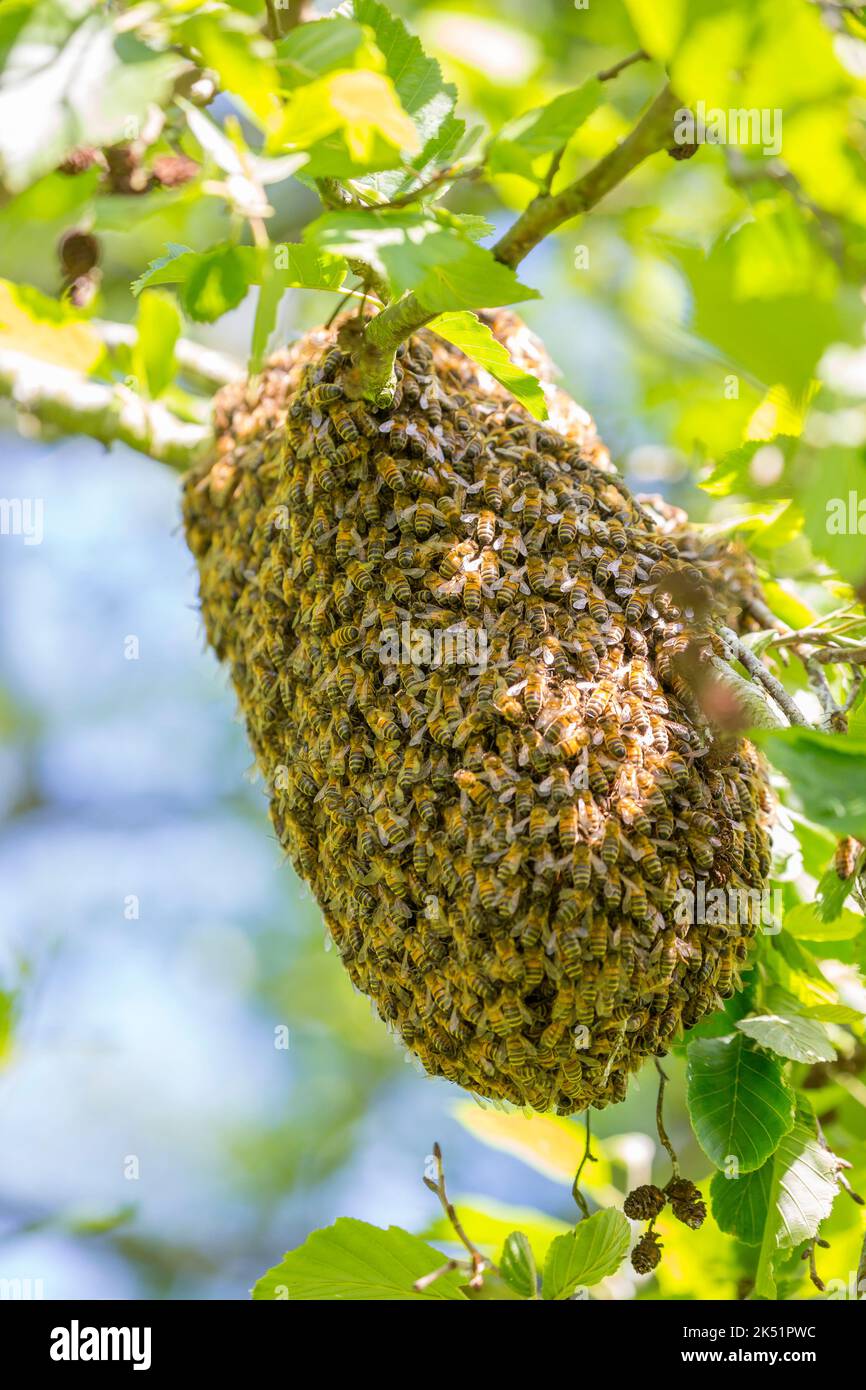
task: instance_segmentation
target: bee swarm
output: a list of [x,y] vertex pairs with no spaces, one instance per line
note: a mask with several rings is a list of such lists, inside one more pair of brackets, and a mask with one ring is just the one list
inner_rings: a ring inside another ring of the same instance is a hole
[[[711,926],[678,924],[676,896],[700,883],[761,891],[769,869],[766,823],[769,804],[762,764],[743,737],[715,734],[701,712],[693,677],[713,645],[727,571],[735,562],[728,548],[702,553],[634,499],[614,473],[586,414],[550,386],[551,424],[540,425],[460,352],[426,332],[414,337],[398,357],[398,396],[387,412],[348,399],[351,369],[333,331],[317,330],[272,360],[260,378],[225,388],[216,399],[217,457],[188,478],[184,498],[187,537],[199,568],[202,611],[209,641],[229,667],[269,795],[273,825],[298,872],[311,883],[348,974],[428,1070],[483,1096],[566,1114],[624,1098],[628,1075],[737,988],[757,918]],[[490,320],[518,359],[549,376],[542,353],[513,315]],[[417,634],[459,638],[483,660],[436,665]]]

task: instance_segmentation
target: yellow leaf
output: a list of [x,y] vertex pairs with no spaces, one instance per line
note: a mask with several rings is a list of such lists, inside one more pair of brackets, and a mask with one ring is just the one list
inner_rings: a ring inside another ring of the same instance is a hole
[[307,84],[296,91],[287,106],[280,125],[277,138],[283,145],[298,149],[307,149],[329,135],[342,131],[351,155],[355,160],[364,161],[371,154],[377,137],[399,150],[415,155],[421,148],[419,135],[412,121],[403,109],[391,80],[381,73],[358,70],[341,70]]
[[18,286],[0,279],[0,348],[10,349],[52,364],[73,369],[85,374],[90,372],[103,355],[103,344],[94,329],[86,321],[77,319],[66,307],[26,286]]
[[[505,1112],[481,1108],[472,1102],[458,1102],[455,1108],[456,1119],[475,1137],[492,1147],[509,1154],[551,1179],[571,1184],[584,1153],[585,1139],[582,1125],[578,1122],[550,1115],[527,1115],[517,1111]],[[592,1151],[598,1161],[586,1163],[580,1183],[587,1191],[601,1195],[604,1191],[612,1201],[620,1196],[611,1186],[610,1164],[603,1155],[601,1143],[593,1138]]]

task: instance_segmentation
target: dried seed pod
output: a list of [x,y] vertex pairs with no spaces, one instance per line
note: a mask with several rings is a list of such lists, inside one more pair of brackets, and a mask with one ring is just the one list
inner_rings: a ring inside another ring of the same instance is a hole
[[199,172],[200,166],[196,161],[184,155],[159,155],[153,159],[152,170],[155,179],[162,186],[168,188],[179,187],[193,179]]
[[76,176],[84,172],[98,160],[98,152],[94,147],[82,146],[71,150],[58,166],[58,172],[70,176]]
[[700,1191],[690,1180],[679,1177],[671,1179],[665,1190],[675,1217],[693,1230],[700,1228],[706,1218],[707,1210]]
[[639,1186],[628,1193],[625,1199],[623,1209],[626,1216],[630,1219],[640,1221],[653,1221],[665,1207],[667,1199],[664,1192],[654,1185],[649,1184]]
[[[310,882],[347,971],[426,1068],[484,1096],[566,1114],[622,1100],[629,1075],[734,990],[760,913],[709,928],[677,911],[699,884],[759,894],[768,869],[766,773],[753,747],[734,733],[717,740],[689,686],[720,612],[732,619],[728,575],[752,582],[726,544],[705,552],[661,504],[640,505],[617,478],[585,412],[550,386],[551,421],[542,428],[456,349],[422,332],[399,358],[402,397],[392,411],[358,410],[351,397],[357,377],[335,329],[314,331],[271,361],[256,381],[231,384],[215,398],[216,456],[188,477],[183,495],[187,537],[199,568],[202,615],[213,650],[228,664],[259,765],[270,789],[272,822],[295,867]],[[517,361],[550,380],[544,352],[517,319],[503,311],[490,321]],[[636,585],[646,600],[627,609]],[[697,617],[696,591],[710,595]]]
[[662,1256],[662,1247],[660,1238],[655,1231],[647,1231],[640,1238],[633,1249],[630,1258],[632,1266],[637,1274],[642,1275],[651,1273],[659,1264]]
[[63,235],[58,244],[58,256],[64,275],[71,280],[86,275],[96,266],[100,258],[100,245],[98,239],[90,233],[80,230],[70,230]]

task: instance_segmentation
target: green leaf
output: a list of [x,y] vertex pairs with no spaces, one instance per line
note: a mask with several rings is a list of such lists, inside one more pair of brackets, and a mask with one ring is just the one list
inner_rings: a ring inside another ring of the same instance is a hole
[[[785,911],[783,925],[785,930],[798,939],[811,942],[820,942],[849,940],[859,935],[866,927],[866,920],[862,915],[846,909],[840,909],[835,917],[827,920],[823,917],[817,905],[803,903]],[[840,883],[833,870],[833,877]]]
[[393,83],[403,109],[411,116],[422,145],[434,138],[453,110],[457,94],[454,86],[444,82],[438,62],[426,55],[420,42],[388,8],[377,0],[355,0],[352,9],[355,19],[372,30],[378,47],[384,56],[387,74]]
[[181,290],[181,301],[185,312],[196,322],[212,322],[241,303],[258,274],[256,267],[258,258],[254,249],[227,245],[204,253],[197,258]]
[[713,1175],[710,1185],[710,1198],[713,1217],[721,1230],[747,1245],[761,1245],[769,1209],[769,1200],[773,1179],[773,1159],[771,1158],[755,1171],[730,1177],[718,1171]]
[[759,1167],[775,1150],[781,1138],[792,1126],[794,1119],[794,1095],[786,1082],[779,1062],[759,1049],[751,1039],[738,1033],[722,1039],[699,1039],[690,1046],[688,1053],[688,1108],[695,1134],[703,1150],[717,1167],[722,1168],[732,1157],[738,1161],[740,1172],[749,1172]]
[[780,230],[777,239],[790,247],[790,269],[780,262],[778,278],[770,280],[776,292],[771,300],[743,275],[772,224],[768,220],[743,224],[728,236],[719,240],[707,256],[694,248],[681,246],[674,252],[692,287],[693,332],[726,355],[735,367],[751,374],[767,388],[782,383],[792,395],[797,395],[808,386],[825,347],[845,333],[833,270],[801,225],[784,217],[784,227],[794,231]]
[[836,1053],[824,1026],[816,1020],[798,1015],[765,1014],[751,1016],[741,1020],[736,1024],[737,1028],[762,1046],[787,1059],[812,1064],[822,1061],[831,1061],[835,1059]]
[[355,1219],[341,1217],[331,1227],[313,1232],[302,1246],[290,1252],[255,1284],[253,1298],[258,1300],[326,1301],[395,1301],[466,1300],[460,1286],[466,1277],[456,1272],[445,1274],[419,1293],[412,1288],[415,1281],[441,1267],[445,1258],[422,1240],[393,1225],[385,1230]]
[[838,835],[851,835],[866,842],[866,741],[840,735],[825,734],[802,726],[776,730],[755,730],[752,736],[775,766],[786,776],[806,815]]
[[536,377],[518,367],[512,362],[504,345],[495,338],[490,328],[469,311],[459,311],[438,316],[428,327],[481,365],[523,405],[538,420],[547,420],[548,412],[542,386]]
[[[773,1262],[777,1251],[794,1249],[816,1236],[822,1223],[830,1214],[838,1188],[838,1160],[819,1141],[814,1117],[806,1104],[801,1102],[794,1126],[783,1138],[775,1155],[756,1173],[727,1181],[720,1175],[715,1176],[711,1185],[712,1212],[720,1227],[749,1244],[761,1244],[755,1290],[763,1297],[775,1297]],[[751,1190],[740,1195],[736,1190],[744,1183],[750,1183]]]
[[688,0],[669,0],[663,4],[646,4],[646,0],[625,0],[626,8],[642,46],[656,58],[667,60],[673,56],[685,22]]
[[791,497],[791,485],[784,466],[770,472],[764,464],[774,456],[770,451],[778,451],[784,463],[788,462],[800,441],[792,436],[779,435],[771,439],[753,440],[725,454],[700,484],[701,488],[712,496],[721,497],[737,494],[763,502]]
[[410,155],[420,153],[422,146],[416,127],[401,105],[393,83],[385,74],[359,69],[336,71],[295,89],[273,131],[270,142],[272,148],[309,151],[310,157],[304,172],[312,177],[349,177],[372,170],[392,168],[402,163],[404,153]]
[[188,61],[175,52],[155,52],[131,33],[121,31],[122,17],[89,11],[82,4],[46,19],[53,7],[50,1],[32,7],[28,22],[11,41],[0,81],[0,180],[14,193],[55,167],[76,144],[106,145],[134,137],[150,105],[164,103],[178,74],[188,66]]
[[282,243],[271,248],[271,252],[261,260],[260,291],[258,298],[253,333],[249,370],[254,373],[259,370],[275,325],[280,302],[286,289],[295,288],[335,291],[341,287],[347,270],[345,259],[319,251],[314,247],[302,244]]
[[365,32],[362,25],[345,16],[333,15],[298,25],[276,44],[277,63],[284,85],[291,87],[300,85],[335,69],[355,66],[358,52],[365,43]]
[[866,581],[866,452],[834,446],[820,450],[814,462],[809,483],[803,494],[806,532],[816,554],[825,560],[846,580],[857,588]]
[[[361,186],[372,190],[385,200],[404,195],[457,157],[465,135],[465,123],[453,115],[457,92],[455,86],[444,82],[438,62],[426,55],[418,38],[410,33],[402,22],[377,0],[358,0],[343,7],[372,32],[385,61],[387,74],[393,83],[403,108],[415,124],[423,148],[410,162],[415,175],[402,168],[371,173],[360,180]],[[447,183],[437,189],[441,193],[447,190]]]
[[344,257],[320,251],[315,247],[301,243],[278,243],[272,247],[274,266],[284,287],[335,291],[341,288],[347,269]]
[[499,1261],[500,1273],[507,1284],[524,1299],[534,1299],[537,1295],[537,1274],[535,1260],[529,1240],[523,1232],[515,1231],[507,1235]]
[[630,1241],[630,1229],[628,1221],[621,1212],[611,1208],[597,1212],[580,1222],[569,1234],[559,1237],[552,1242],[545,1263],[542,1284],[542,1293],[545,1300],[568,1300],[578,1287],[592,1286],[616,1271],[627,1253]]
[[173,380],[175,366],[174,348],[181,331],[181,318],[175,299],[166,292],[153,289],[144,292],[140,297],[136,321],[137,338],[131,354],[132,373],[139,383],[139,388],[152,399],[157,398]]
[[603,86],[597,79],[591,79],[579,87],[558,96],[545,106],[529,111],[513,122],[507,123],[491,144],[489,152],[490,169],[494,172],[513,172],[533,179],[533,163],[539,156],[557,151],[567,145],[572,136],[602,102]]
[[499,263],[488,249],[479,247],[450,220],[441,221],[427,210],[369,210],[331,211],[313,222],[305,231],[305,241],[334,253],[364,261],[376,274],[388,280],[396,296],[411,289],[426,309],[433,313],[473,307],[492,307],[537,297],[537,292],[521,284],[512,269]]
[[152,261],[145,270],[131,285],[132,293],[137,296],[148,286],[170,283],[184,283],[196,263],[198,254],[189,247],[174,243],[168,243],[166,253]]
[[260,127],[265,128],[279,110],[279,82],[273,45],[263,37],[255,19],[219,11],[194,15],[178,26],[179,39],[200,53],[203,67],[211,68],[218,74],[221,88],[238,98]]
[[170,244],[167,255],[154,261],[133,285],[133,292],[139,294],[144,287],[168,283],[179,283],[182,308],[195,321],[212,322],[241,302],[252,284],[260,282],[262,261],[261,252],[256,248],[224,243],[199,254],[184,247]]

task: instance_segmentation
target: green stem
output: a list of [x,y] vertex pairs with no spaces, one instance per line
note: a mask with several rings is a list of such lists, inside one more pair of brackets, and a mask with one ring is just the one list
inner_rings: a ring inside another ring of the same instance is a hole
[[[638,122],[632,131],[619,145],[579,179],[555,195],[546,192],[539,195],[492,249],[495,258],[513,268],[545,237],[562,224],[592,208],[636,167],[654,153],[670,147],[673,139],[673,118],[680,105],[670,86],[666,86]],[[382,402],[386,400],[394,379],[394,352],[400,343],[435,317],[410,291],[369,321],[356,357],[360,381],[359,392],[365,399]]]

